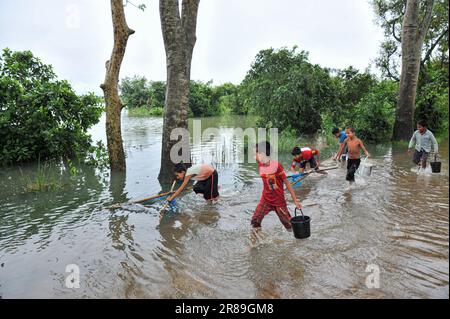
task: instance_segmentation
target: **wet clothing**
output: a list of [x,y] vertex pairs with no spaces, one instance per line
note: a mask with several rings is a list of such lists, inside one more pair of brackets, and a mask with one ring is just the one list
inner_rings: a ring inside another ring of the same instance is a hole
[[292,228],[290,220],[291,220],[291,216],[288,210],[286,205],[284,206],[275,206],[271,205],[264,201],[260,201],[252,217],[251,224],[254,227],[261,227],[262,219],[271,211],[275,211],[281,222],[286,229]]
[[192,179],[198,181],[202,181],[207,179],[212,175],[214,171],[213,167],[207,164],[198,164],[192,166],[188,168],[186,172],[186,176],[192,176]]
[[213,199],[219,196],[218,187],[218,174],[216,170],[213,170],[212,174],[206,179],[205,180],[197,181],[193,187],[193,191],[197,194],[201,193],[202,194],[203,194],[204,199],[207,200]]
[[261,163],[258,163],[259,173],[263,181],[263,192],[261,197],[261,201],[264,201],[271,205],[276,206],[285,206],[286,204],[284,193],[284,179],[287,178],[284,170],[281,164],[276,161],[270,160],[269,165],[265,165]]
[[421,162],[426,162],[428,158],[429,153],[423,150],[419,152],[420,151],[415,150],[413,156],[413,162],[417,165]]
[[318,155],[320,154],[318,150],[312,150],[312,149],[308,147],[303,147],[305,148],[301,148],[301,157],[299,158],[294,158],[292,163],[291,168],[294,169],[298,166],[303,169],[305,168],[307,163],[309,163],[312,169],[317,167],[317,163],[315,159],[314,155]]
[[306,164],[309,163],[311,169],[313,169],[317,167],[317,163],[314,157],[311,157],[309,160],[305,161],[300,161],[300,163],[298,164],[302,169],[306,168]]
[[357,159],[348,159],[347,162],[347,171],[346,180],[352,182],[356,181],[355,180],[355,174],[360,165],[361,161],[359,158]]
[[258,163],[259,173],[263,181],[263,192],[259,203],[252,217],[251,224],[254,227],[261,227],[262,219],[271,211],[275,211],[285,228],[289,229],[291,226],[290,221],[291,217],[288,210],[284,194],[284,181],[287,177],[281,164],[270,159],[269,165],[265,165],[261,163]]
[[415,150],[419,152],[425,151],[426,153],[430,153],[431,151],[432,146],[435,153],[439,152],[438,151],[438,144],[433,134],[430,130],[426,129],[426,130],[422,135],[417,129],[414,133],[410,141],[408,148],[413,148],[411,147],[415,146]]

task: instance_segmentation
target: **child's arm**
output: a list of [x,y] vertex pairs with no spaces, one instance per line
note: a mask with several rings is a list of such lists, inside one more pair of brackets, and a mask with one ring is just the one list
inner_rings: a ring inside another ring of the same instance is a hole
[[334,159],[340,159],[341,156],[343,152],[345,146],[347,142],[347,139],[345,139],[343,143],[340,144],[340,146],[339,150]]
[[431,133],[431,138],[433,146],[433,150],[437,155],[438,151],[438,144],[436,139],[434,135],[432,134]]
[[293,161],[291,167],[290,166],[290,171],[295,173],[296,172],[295,167],[296,169],[296,163],[297,162]]
[[414,132],[408,146],[408,153],[410,153],[412,148],[415,146],[416,142],[416,132]]
[[188,175],[190,176],[185,176],[185,178],[182,184],[176,191],[173,195],[167,198],[167,202],[168,200],[169,202],[175,199],[184,189],[188,183],[192,175]]
[[301,209],[302,207],[300,202],[297,198],[295,193],[290,184],[290,183],[286,177],[284,177],[283,180],[284,184],[285,184],[287,189],[288,189],[295,204],[296,208]]
[[359,139],[359,144],[361,148],[362,148],[365,153],[366,157],[369,157],[367,158],[371,157],[370,153],[367,151],[362,141],[360,140]]

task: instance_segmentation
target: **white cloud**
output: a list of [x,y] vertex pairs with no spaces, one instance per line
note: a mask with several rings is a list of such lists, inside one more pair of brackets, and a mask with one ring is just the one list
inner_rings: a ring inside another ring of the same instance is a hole
[[[243,78],[257,52],[265,48],[298,45],[300,49],[310,51],[310,61],[329,67],[342,68],[352,65],[363,70],[376,57],[382,33],[373,21],[374,17],[368,0],[322,0],[318,1],[296,0],[201,0],[197,26],[197,40],[192,63],[192,78],[205,81],[213,79],[215,83],[231,82],[239,83]],[[14,50],[31,50],[45,62],[53,65],[60,78],[68,79],[79,92],[93,91],[100,93],[99,85],[104,79],[104,65],[112,50],[112,27],[109,0],[58,0],[34,1],[18,0],[14,1],[0,1],[0,48],[9,47]],[[158,0],[135,0],[136,3],[146,3],[147,9],[143,12],[131,6],[126,7],[128,25],[137,32],[130,37],[120,77],[141,74],[152,80],[166,80],[165,54],[160,26]]]

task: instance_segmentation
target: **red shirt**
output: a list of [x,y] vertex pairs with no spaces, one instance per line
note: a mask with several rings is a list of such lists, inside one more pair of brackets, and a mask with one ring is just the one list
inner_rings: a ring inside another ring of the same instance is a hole
[[303,147],[305,148],[301,148],[301,157],[297,159],[297,158],[294,157],[293,162],[291,167],[292,167],[294,170],[297,165],[297,164],[310,160],[314,155],[318,155],[320,154],[318,150],[312,149],[308,147]]
[[263,181],[263,190],[261,200],[273,206],[280,207],[286,206],[286,202],[284,194],[284,179],[286,179],[286,175],[282,166],[278,161],[270,160],[267,166],[259,162],[258,165],[259,173]]

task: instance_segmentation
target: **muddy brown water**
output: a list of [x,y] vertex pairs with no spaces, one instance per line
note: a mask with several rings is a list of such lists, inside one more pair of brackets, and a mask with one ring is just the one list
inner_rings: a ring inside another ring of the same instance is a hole
[[[33,176],[36,170],[34,165],[0,168],[0,297],[5,298],[325,298],[449,298],[449,218],[448,141],[440,145],[443,165],[441,174],[417,173],[405,152],[405,146],[369,145],[375,166],[370,177],[357,176],[356,185],[348,190],[343,167],[328,172],[327,176],[312,175],[295,191],[305,206],[304,212],[311,217],[311,238],[299,241],[283,229],[275,214],[271,213],[263,220],[262,241],[254,248],[249,250],[250,218],[260,196],[262,186],[255,164],[218,164],[221,199],[217,204],[207,204],[193,193],[188,193],[178,200],[178,209],[159,222],[158,215],[162,203],[147,205],[127,204],[116,210],[104,209],[108,205],[154,194],[162,190],[156,178],[159,168],[162,120],[158,118],[134,118],[123,115],[123,135],[127,156],[127,174],[111,175],[88,167],[80,167],[75,177],[56,167],[50,172],[59,178],[60,183],[57,189],[35,193],[23,192],[26,176]],[[209,161],[217,158],[216,149],[223,156],[233,157],[237,151],[224,133],[225,138],[193,148],[193,159]],[[241,117],[202,119],[202,127],[247,127],[254,124],[251,120]],[[80,288],[68,288],[66,267],[73,264],[79,268]],[[105,139],[102,122],[91,131],[95,139]],[[286,169],[291,158],[285,153],[280,159]],[[292,202],[288,196],[288,207],[293,210]],[[373,280],[379,269],[379,282]]]

